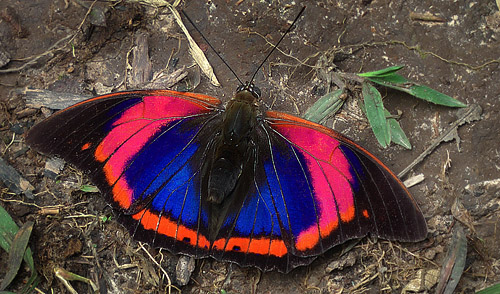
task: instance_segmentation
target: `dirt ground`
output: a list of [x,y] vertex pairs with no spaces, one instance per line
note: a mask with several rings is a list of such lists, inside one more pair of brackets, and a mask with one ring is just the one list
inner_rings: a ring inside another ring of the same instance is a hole
[[[396,65],[407,65],[402,74],[412,80],[447,94],[469,105],[478,104],[483,110],[480,119],[460,126],[454,140],[442,143],[410,172],[409,176],[424,174],[425,180],[410,189],[425,215],[429,229],[428,239],[418,243],[400,243],[364,238],[347,254],[339,258],[339,249],[331,250],[306,267],[298,268],[287,274],[261,271],[207,259],[198,261],[187,286],[179,286],[176,275],[178,256],[134,242],[123,227],[114,221],[112,210],[97,193],[80,191],[81,184],[91,184],[80,172],[67,165],[56,179],[43,171],[47,158],[30,149],[24,142],[24,132],[49,113],[45,108],[28,107],[23,92],[26,88],[88,96],[141,87],[129,75],[133,47],[140,34],[145,34],[153,73],[170,73],[184,67],[188,77],[171,87],[207,94],[228,102],[238,84],[233,76],[190,25],[186,25],[214,68],[221,85],[216,87],[199,71],[188,51],[187,42],[168,9],[142,3],[65,0],[5,0],[0,2],[0,50],[9,54],[12,61],[0,68],[0,155],[35,187],[34,195],[15,194],[0,184],[0,202],[19,225],[29,220],[36,222],[30,244],[34,252],[36,266],[43,279],[37,287],[45,293],[70,293],[52,273],[58,267],[91,279],[99,285],[102,293],[171,293],[179,289],[187,293],[400,293],[422,274],[438,272],[445,262],[455,228],[464,227],[468,242],[464,272],[455,293],[470,293],[500,282],[500,152],[499,147],[500,119],[500,18],[495,1],[394,0],[284,1],[188,1],[180,3],[206,37],[243,80],[248,79],[303,5],[307,7],[301,19],[258,74],[255,82],[262,90],[264,103],[272,109],[300,115],[330,88],[319,71],[361,72]],[[460,116],[460,110],[433,105],[398,92],[382,89],[386,106],[391,113],[402,113],[400,121],[414,148],[410,151],[395,145],[381,149],[356,105],[355,88],[349,101],[336,117],[327,121],[327,125],[354,139],[371,151],[397,173],[404,169]],[[429,277],[430,283],[420,288],[418,292],[435,292],[437,280]],[[80,282],[71,282],[78,293],[90,293],[90,287]],[[14,281],[13,291],[22,287],[25,272]],[[7,261],[7,253],[0,254],[0,277]],[[321,57],[330,57],[327,63],[317,63]],[[94,12],[86,15],[92,4]]]

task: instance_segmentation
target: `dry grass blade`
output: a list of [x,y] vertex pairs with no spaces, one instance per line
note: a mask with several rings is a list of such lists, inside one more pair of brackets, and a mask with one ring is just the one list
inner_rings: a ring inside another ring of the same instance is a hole
[[455,133],[458,127],[466,123],[482,119],[481,118],[482,108],[477,104],[473,104],[466,108],[460,117],[454,122],[450,126],[450,127],[443,131],[441,135],[432,141],[429,147],[423,152],[408,166],[402,171],[398,175],[399,179],[403,177],[427,156],[433,152],[433,150],[443,142],[447,141],[450,134]]
[[174,16],[175,20],[182,30],[186,37],[188,41],[190,49],[190,53],[205,75],[209,78],[211,83],[215,86],[221,86],[217,79],[214,73],[213,69],[203,52],[196,43],[189,33],[182,20],[178,11],[172,6],[168,5],[169,8]]
[[77,294],[79,292],[76,292],[69,282],[70,281],[78,281],[86,283],[92,288],[93,292],[93,293],[97,293],[98,289],[97,285],[91,280],[68,271],[62,268],[58,267],[57,267],[53,269],[56,276],[64,285],[69,292]]
[[446,259],[441,270],[441,275],[438,286],[435,293],[442,294],[440,293],[449,294],[453,293],[458,283],[463,272],[465,266],[465,262],[467,254],[467,240],[466,236],[462,227],[458,226],[454,231],[454,232],[450,246]]

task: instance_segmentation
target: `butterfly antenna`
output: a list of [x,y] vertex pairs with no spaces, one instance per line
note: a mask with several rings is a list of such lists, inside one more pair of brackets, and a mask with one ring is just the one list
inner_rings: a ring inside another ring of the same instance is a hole
[[181,11],[186,18],[191,24],[195,29],[201,36],[208,45],[222,61],[228,68],[233,75],[234,75],[241,85],[245,85],[244,84],[234,71],[224,59],[211,44],[203,34],[189,17],[184,10],[181,10]]
[[298,20],[301,15],[305,9],[306,8],[304,5],[290,26],[280,39],[268,54],[262,62],[254,73],[248,84],[251,84],[253,81],[256,75],[260,69],[270,56],[273,53],[284,38],[294,27],[294,25]]

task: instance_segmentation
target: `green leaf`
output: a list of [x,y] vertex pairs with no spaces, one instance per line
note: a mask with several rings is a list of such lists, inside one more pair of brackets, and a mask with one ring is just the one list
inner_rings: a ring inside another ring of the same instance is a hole
[[343,106],[344,100],[340,98],[341,94],[343,93],[343,89],[339,89],[332,92],[328,93],[322,97],[316,102],[304,113],[303,118],[314,122],[319,123],[325,119],[329,116],[335,113]]
[[409,88],[406,92],[421,99],[440,105],[452,107],[467,107],[467,105],[449,96],[439,92],[426,86],[419,85],[415,84]]
[[18,230],[18,227],[12,219],[11,217],[5,209],[1,206],[0,207],[0,247],[1,247],[7,252],[9,252],[12,241],[14,237]]
[[424,100],[440,105],[452,107],[466,107],[467,105],[449,96],[439,92],[429,87],[416,84],[410,82],[403,85],[396,85],[399,83],[389,81],[391,79],[386,80],[379,78],[369,78],[368,80],[381,85],[401,91],[405,92],[411,95]]
[[108,216],[104,215],[100,217],[100,219],[103,223],[108,221],[111,220],[112,216]]
[[85,192],[98,193],[99,191],[99,190],[96,186],[90,185],[82,185],[80,188],[81,191]]
[[494,285],[476,292],[476,294],[495,294],[500,293],[500,283],[499,283],[495,285]]
[[32,222],[26,222],[23,226],[17,233],[12,241],[9,253],[8,264],[7,271],[3,280],[0,286],[0,290],[5,290],[15,278],[18,272],[24,257],[33,227],[34,223]]
[[368,77],[366,78],[373,77],[378,77],[394,73],[405,67],[403,66],[392,66],[387,68],[375,71],[368,72],[357,74],[362,77]]
[[405,84],[409,82],[407,79],[402,76],[395,73],[391,73],[393,74],[390,74],[378,77],[370,78],[366,78],[369,80],[375,83],[382,85],[387,86],[387,84],[391,84],[400,85]]
[[439,92],[426,86],[420,85],[409,81],[401,75],[395,73],[404,67],[402,66],[393,66],[387,68],[375,71],[362,73],[358,74],[358,76],[363,77],[374,83],[405,92],[418,98],[440,105],[452,107],[466,107],[467,105],[449,96]]
[[364,103],[368,120],[375,135],[380,145],[385,148],[390,145],[391,138],[390,129],[387,122],[385,114],[384,109],[383,103],[381,95],[377,89],[368,83],[362,83],[362,94],[364,99]]
[[[19,229],[18,227],[6,210],[0,205],[0,245],[6,252],[10,252],[12,243],[16,234],[18,233]],[[23,289],[30,289],[34,287],[39,281],[37,272],[34,265],[33,256],[30,248],[27,247],[24,253],[24,260],[30,268],[31,272],[31,276],[26,285]]]
[[396,119],[392,118],[390,118],[390,114],[385,108],[385,114],[390,127],[391,141],[397,144],[402,146],[407,149],[412,149],[412,146],[409,140],[404,132],[401,127],[399,123]]

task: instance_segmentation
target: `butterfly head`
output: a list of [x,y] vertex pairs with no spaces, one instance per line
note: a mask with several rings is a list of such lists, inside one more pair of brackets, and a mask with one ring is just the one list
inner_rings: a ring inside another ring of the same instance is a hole
[[261,94],[261,92],[259,88],[255,86],[252,82],[246,82],[246,83],[239,86],[236,91],[236,95],[241,95],[239,94],[247,93],[251,94],[254,98],[256,100],[258,100],[260,98]]

